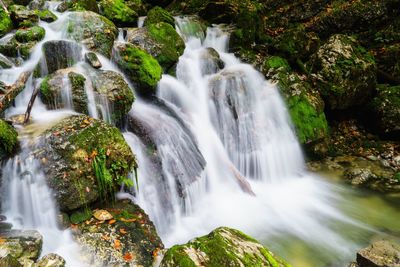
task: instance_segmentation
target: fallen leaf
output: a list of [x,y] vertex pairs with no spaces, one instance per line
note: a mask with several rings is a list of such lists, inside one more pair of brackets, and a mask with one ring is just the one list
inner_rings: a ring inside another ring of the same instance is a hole
[[126,252],[123,257],[125,261],[127,261],[128,262],[133,260],[133,256],[130,252]]
[[117,221],[114,219],[111,220],[107,223],[110,225],[115,223]]
[[127,234],[127,231],[123,228],[122,228],[119,230],[121,234]]
[[120,220],[124,222],[134,222],[137,220],[135,218],[131,219],[129,219],[121,218]]
[[114,248],[118,250],[122,249],[121,248],[121,243],[117,238],[114,242]]

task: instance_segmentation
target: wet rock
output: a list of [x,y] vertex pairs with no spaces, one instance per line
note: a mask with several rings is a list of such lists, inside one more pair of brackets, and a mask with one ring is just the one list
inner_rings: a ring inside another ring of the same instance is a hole
[[385,240],[381,240],[373,243],[366,248],[360,250],[357,254],[357,262],[360,267],[395,267],[400,265],[400,245]]
[[18,141],[17,137],[18,135],[16,131],[11,125],[4,121],[0,119],[0,160],[4,159],[4,158],[12,155],[16,150],[18,146]]
[[60,256],[56,254],[52,253],[51,253],[42,257],[36,264],[37,267],[64,267],[66,263],[64,259]]
[[60,12],[64,12],[68,10],[68,3],[65,1],[61,1],[63,2],[59,2],[61,3],[57,6],[56,11]]
[[43,39],[45,35],[45,29],[39,26],[34,26],[30,28],[20,29],[15,33],[15,37],[17,41],[25,43],[33,41],[39,41]]
[[5,56],[1,54],[0,55],[0,69],[8,69],[13,67],[14,65],[12,61],[10,60]]
[[24,6],[18,5],[14,5],[9,8],[10,16],[11,19],[16,27],[28,27],[36,25],[38,22],[38,15],[34,12],[36,11],[29,10]]
[[153,224],[141,208],[127,200],[115,202],[115,205],[105,206],[100,207],[110,213],[115,218],[105,223],[100,223],[94,218],[83,223],[78,224],[75,231],[76,238],[78,242],[89,255],[91,255],[95,265],[118,266],[123,266],[127,265],[134,266],[152,266],[153,262],[153,255],[155,255],[164,247]]
[[15,34],[11,34],[4,37],[0,40],[0,53],[8,57],[12,57],[16,58],[18,56],[19,52],[18,47],[19,45],[15,38]]
[[[88,101],[85,89],[85,82],[86,78],[82,75],[74,71],[76,69],[70,68],[68,69],[62,69],[58,70],[52,74],[46,76],[40,84],[39,95],[44,104],[50,109],[71,108],[79,113],[88,114]],[[67,106],[71,104],[71,107]],[[69,103],[67,102],[72,101]]]
[[159,63],[163,67],[164,71],[168,71],[178,60],[181,55],[182,55],[185,48],[185,44],[183,40],[176,31],[173,26],[164,22],[160,22],[155,24],[150,24],[145,27],[138,29],[129,29],[127,33],[127,41],[137,46],[141,47],[154,57]]
[[40,10],[44,9],[45,5],[45,0],[33,0],[29,2],[28,7],[29,10]]
[[101,54],[107,57],[110,57],[113,46],[114,41],[118,34],[118,30],[112,22],[106,18],[100,15],[90,11],[83,12],[77,12],[69,14],[68,27],[68,36],[76,41],[80,42],[84,45],[90,50]]
[[113,22],[118,27],[137,27],[138,14],[128,6],[127,6],[123,0],[101,0],[99,3],[101,10],[101,14]]
[[221,59],[218,53],[215,49],[211,48],[206,48],[206,50],[200,55],[201,59],[202,73],[204,75],[208,75],[216,73],[222,69],[223,69],[225,64],[224,63]]
[[317,87],[329,109],[333,109],[343,110],[354,106],[363,104],[372,93],[376,85],[376,64],[373,56],[362,47],[351,37],[344,35],[337,34],[330,37],[326,43],[320,47],[316,54],[313,55],[308,65],[314,74],[317,83]]
[[175,20],[173,16],[166,10],[158,6],[157,6],[153,8],[147,13],[147,16],[144,23],[145,27],[146,25],[155,24],[160,22],[164,22],[169,24],[174,27],[175,27]]
[[92,11],[98,13],[99,9],[96,0],[65,0],[61,2],[59,6],[57,6],[57,11],[62,12],[63,12],[67,10],[76,11],[83,11],[87,10],[88,11]]
[[137,93],[143,96],[147,96],[155,94],[157,84],[160,79],[162,74],[162,70],[160,66],[157,61],[149,54],[141,48],[128,43],[121,43],[119,42],[114,45],[115,53],[113,53],[113,61],[121,68],[131,81],[135,84],[135,88]]
[[106,210],[97,210],[93,211],[93,217],[100,221],[104,221],[113,219],[113,216]]
[[94,202],[112,200],[121,183],[121,177],[126,177],[137,165],[134,155],[118,129],[102,121],[91,118],[85,115],[75,115],[62,120],[41,134],[37,146],[37,157],[41,163],[49,185],[53,190],[57,201],[62,211],[73,210]]
[[128,113],[131,108],[134,101],[134,96],[132,91],[129,86],[124,79],[122,75],[116,72],[112,71],[97,71],[91,78],[93,87],[98,96],[104,99],[108,106],[111,118],[107,118],[114,122],[118,122]]
[[81,60],[81,55],[82,47],[78,44],[74,42],[70,41],[62,40],[56,40],[52,41],[48,41],[44,43],[42,48],[45,62],[45,64],[47,67],[47,72],[51,74],[57,70],[67,68],[73,66],[77,62]]
[[12,228],[12,224],[10,223],[4,222],[0,222],[0,233],[11,229]]
[[32,263],[37,260],[40,254],[42,247],[43,239],[39,232],[32,230],[9,230],[0,234],[2,241],[0,244],[0,250],[2,255],[9,255],[18,260],[21,264],[25,266],[24,263]]
[[37,12],[37,13],[40,19],[41,20],[49,23],[53,22],[57,20],[57,16],[52,12],[48,10],[41,10]]
[[88,62],[93,68],[98,69],[102,67],[102,65],[96,54],[93,52],[89,52],[85,54],[85,58],[86,62]]
[[383,85],[377,87],[377,94],[367,106],[367,112],[370,116],[366,122],[372,126],[376,130],[385,135],[395,136],[400,137],[400,86],[395,86],[391,87]]
[[10,31],[12,30],[13,26],[12,21],[7,13],[1,5],[0,7],[0,38]]
[[168,249],[161,263],[160,267],[185,266],[249,266],[290,266],[267,249],[258,242],[250,237],[237,230],[225,227],[220,227],[205,236],[196,238],[183,245],[176,245]]
[[9,254],[4,257],[1,257],[0,260],[0,267],[23,267],[23,265],[17,261],[14,257]]

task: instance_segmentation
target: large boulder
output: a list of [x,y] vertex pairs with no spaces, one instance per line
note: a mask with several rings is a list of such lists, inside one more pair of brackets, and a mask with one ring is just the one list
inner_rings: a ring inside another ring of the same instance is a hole
[[143,96],[147,96],[155,94],[158,81],[161,80],[162,70],[158,62],[153,57],[140,47],[133,45],[129,43],[125,43],[117,42],[114,47],[113,60],[124,72],[133,83],[134,83],[137,93]]
[[357,262],[359,267],[393,267],[400,266],[400,247],[398,244],[384,240],[376,241],[366,248],[362,249],[357,252]]
[[138,17],[137,13],[125,4],[124,0],[101,0],[99,3],[101,10],[101,14],[113,22],[114,22],[117,27],[135,27],[137,24]]
[[55,21],[57,20],[57,16],[52,12],[46,9],[47,10],[41,10],[37,11],[38,17],[39,15],[40,20],[50,23]]
[[43,170],[49,185],[53,190],[61,210],[66,211],[75,209],[97,201],[103,201],[112,200],[119,186],[136,166],[136,159],[121,133],[118,129],[102,121],[91,118],[85,115],[75,115],[62,120],[41,134],[37,147],[37,156],[41,161]]
[[106,18],[100,15],[90,11],[83,12],[74,12],[69,15],[68,25],[67,29],[69,37],[85,45],[88,49],[92,51],[97,52],[107,57],[110,57],[113,45],[115,39],[118,35],[118,30],[112,22]]
[[39,26],[35,26],[28,28],[24,29],[20,29],[15,33],[15,37],[17,41],[25,43],[27,42],[36,41],[40,41],[44,38],[45,34],[45,29]]
[[81,52],[82,54],[82,47],[78,44],[72,41],[62,40],[51,40],[53,41],[48,41],[44,43],[42,47],[44,64],[42,64],[46,66],[46,70],[43,70],[43,72],[48,73],[52,73],[60,69],[67,68],[73,66],[76,62],[80,61],[82,57]]
[[157,24],[155,23],[163,22],[167,23],[174,27],[175,25],[175,20],[173,16],[166,10],[158,6],[157,6],[153,8],[147,13],[147,16],[145,20],[144,25]]
[[308,65],[313,73],[318,88],[329,109],[336,110],[342,110],[350,108],[354,106],[363,104],[374,91],[376,84],[376,66],[374,57],[356,42],[356,40],[349,36],[338,34],[330,37],[326,43],[320,47],[318,51],[313,55]]
[[11,125],[4,121],[0,119],[0,160],[1,160],[7,156],[10,156],[16,149],[18,145],[17,135],[18,137],[18,135],[16,131]]
[[0,252],[0,257],[3,257],[9,255],[18,261],[21,265],[26,266],[32,266],[39,257],[42,249],[43,238],[39,232],[32,230],[28,230],[24,231],[20,230],[10,230],[1,233]]
[[[102,210],[93,211],[93,217],[90,217],[75,226],[75,233],[77,241],[92,258],[94,265],[99,266],[152,266],[154,258],[163,247],[162,243],[153,224],[141,208],[127,200],[123,200],[109,206],[101,206]],[[107,215],[104,218],[94,215],[101,212]]]
[[12,30],[13,26],[12,22],[8,14],[4,9],[4,8],[0,6],[0,38],[10,31]]
[[12,19],[14,26],[19,27],[28,27],[36,25],[38,22],[39,18],[35,11],[29,10],[24,6],[20,5],[12,5],[9,9],[11,21]]
[[173,26],[164,22],[160,22],[155,24],[149,24],[145,27],[138,29],[129,29],[127,35],[127,41],[143,48],[156,59],[166,72],[167,71],[176,64],[180,56],[182,55],[185,48],[185,44],[183,40],[176,31]]
[[391,87],[382,85],[384,86],[378,86],[377,90],[377,94],[367,106],[367,112],[371,115],[368,119],[368,123],[373,125],[374,129],[385,135],[388,135],[399,138],[400,130],[400,86],[395,86]]
[[128,84],[127,84],[122,75],[116,72],[112,71],[99,71],[91,77],[92,81],[93,87],[98,96],[106,100],[109,105],[110,109],[111,121],[116,122],[120,121],[130,110],[134,101],[134,95]]
[[58,70],[52,74],[46,76],[42,81],[39,89],[40,94],[39,95],[44,104],[50,109],[71,108],[79,113],[88,114],[88,100],[85,89],[85,82],[86,78],[82,75],[78,73],[72,67],[71,68]]
[[218,266],[244,266],[248,267],[257,266],[273,266],[277,267],[290,266],[267,249],[258,242],[250,237],[237,230],[224,227],[220,227],[205,236],[194,239],[183,245],[175,245],[167,251],[161,263],[160,267],[189,266],[201,266],[205,267]]
[[57,11],[62,12],[67,11],[65,10],[78,11],[92,11],[98,13],[99,9],[96,0],[63,0],[57,7]]

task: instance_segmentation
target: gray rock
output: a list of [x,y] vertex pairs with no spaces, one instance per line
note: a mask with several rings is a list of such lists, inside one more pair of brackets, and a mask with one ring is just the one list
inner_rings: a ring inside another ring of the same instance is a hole
[[10,230],[2,233],[1,236],[3,242],[0,243],[0,255],[10,255],[19,261],[19,263],[36,261],[40,255],[42,247],[43,239],[40,233],[36,231],[32,230]]
[[220,57],[217,51],[213,48],[208,47],[201,55],[202,73],[204,75],[208,75],[216,73],[222,69],[223,69],[225,64],[224,63],[220,58]]
[[56,254],[52,253],[51,253],[44,256],[36,263],[36,267],[64,267],[66,263],[64,259],[60,256]]
[[13,65],[14,65],[12,61],[11,61],[5,56],[1,54],[0,55],[0,69],[8,69],[13,67]]
[[85,54],[85,58],[86,62],[90,64],[93,68],[98,69],[102,67],[102,65],[96,54],[93,52],[89,52]]
[[396,267],[400,266],[400,245],[385,240],[381,240],[383,241],[378,241],[373,243],[366,248],[360,250],[357,254],[357,262],[360,267]]
[[76,43],[71,41],[61,40],[55,40],[53,41],[49,41],[43,44],[43,51],[45,63],[45,66],[47,66],[47,73],[52,73],[57,70],[62,69],[73,66],[77,62],[81,60],[81,55],[82,47]]
[[19,5],[14,5],[10,7],[10,17],[14,24],[18,27],[25,27],[32,26],[38,23],[39,18],[37,14],[33,11],[32,10],[28,10],[25,6]]

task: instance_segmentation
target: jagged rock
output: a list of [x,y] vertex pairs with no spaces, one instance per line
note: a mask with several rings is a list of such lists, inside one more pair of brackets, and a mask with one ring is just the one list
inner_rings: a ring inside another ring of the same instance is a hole
[[73,39],[83,44],[90,50],[101,54],[107,57],[110,57],[113,46],[114,41],[118,34],[118,30],[112,22],[106,18],[100,15],[90,11],[85,11],[83,12],[74,12],[69,15],[68,26],[68,36]]
[[93,52],[89,52],[85,54],[85,58],[86,62],[88,62],[93,68],[98,69],[102,67],[102,65],[96,54]]
[[369,246],[357,252],[357,262],[360,267],[395,267],[400,266],[400,245],[385,240],[381,240],[373,243]]
[[42,168],[49,185],[53,190],[57,201],[62,211],[73,210],[99,200],[103,201],[113,199],[118,187],[122,182],[120,177],[126,177],[137,165],[134,155],[118,129],[102,121],[91,118],[85,115],[75,115],[70,117],[63,119],[40,135],[37,146],[37,156],[42,164]]
[[351,37],[344,35],[337,34],[330,37],[326,43],[320,47],[318,51],[312,57],[308,64],[315,76],[317,87],[329,109],[336,109],[341,110],[363,104],[372,93],[376,85],[376,64],[373,56],[362,47]]
[[183,245],[176,245],[168,249],[159,267],[188,266],[202,266],[206,267],[217,266],[244,266],[248,267],[257,266],[273,266],[280,267],[291,266],[279,258],[258,242],[250,237],[237,230],[224,227],[219,227],[206,236],[196,238]]
[[93,218],[88,221],[78,224],[75,229],[75,233],[77,241],[88,254],[92,256],[93,261],[96,266],[104,265],[109,266],[152,266],[153,262],[153,255],[155,255],[164,247],[153,224],[141,208],[127,200],[115,202],[115,205],[105,206],[99,207],[110,213],[114,219],[105,223],[98,224],[98,220]]
[[133,83],[134,83],[137,93],[143,96],[147,96],[155,94],[157,84],[160,79],[162,74],[162,70],[160,66],[157,61],[149,54],[141,48],[133,45],[129,43],[125,43],[117,42],[114,47],[113,60],[124,72]]
[[36,264],[37,267],[64,267],[66,263],[64,259],[60,256],[56,254],[52,253],[51,253],[42,257]]
[[58,70],[70,67],[77,62],[81,60],[81,55],[82,47],[78,44],[74,42],[70,41],[62,40],[56,40],[52,41],[48,41],[44,43],[42,48],[45,62],[45,64],[47,67],[47,73],[51,74],[52,73]]

